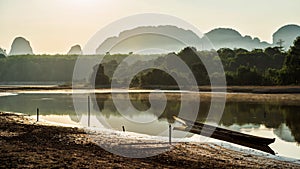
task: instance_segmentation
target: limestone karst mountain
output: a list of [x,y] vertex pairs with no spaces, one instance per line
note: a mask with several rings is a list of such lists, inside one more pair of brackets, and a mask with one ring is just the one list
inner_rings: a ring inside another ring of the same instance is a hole
[[[95,52],[99,54],[108,52],[113,53],[125,53],[138,51],[143,49],[152,48],[162,48],[171,51],[177,51],[185,47],[186,45],[195,47],[199,50],[205,50],[225,48],[243,48],[249,50],[257,49],[261,49],[272,46],[280,46],[276,43],[281,39],[285,42],[282,43],[287,50],[293,43],[297,36],[300,36],[300,26],[296,25],[288,25],[281,27],[278,31],[273,34],[273,44],[262,41],[256,37],[252,37],[248,35],[243,36],[237,31],[233,29],[229,28],[217,28],[210,31],[206,33],[202,37],[198,37],[194,32],[173,26],[167,25],[161,25],[159,26],[149,26],[139,27],[121,32],[118,36],[110,37],[106,39],[103,43],[99,45]],[[208,45],[207,38],[211,43],[213,45]],[[173,36],[180,38],[174,40]],[[186,43],[179,42],[180,40]]]
[[69,50],[67,54],[70,55],[81,55],[82,54],[82,50],[80,45],[76,45],[72,46],[70,50]]
[[[223,48],[223,47],[230,48],[244,48],[250,50],[257,48],[264,48],[272,45],[266,42],[262,42],[257,38],[253,38],[249,36],[243,36],[238,32],[232,29],[224,28],[218,28],[204,34],[204,36],[200,37],[190,30],[186,30],[175,26],[165,25],[160,26],[155,26],[139,27],[121,32],[118,36],[108,38],[97,48],[96,53],[104,53],[108,51],[112,53],[127,53],[133,51],[140,50],[146,48],[163,48],[172,51],[177,51],[187,46],[191,46],[195,47],[199,50],[207,50]],[[178,39],[174,40],[174,35],[180,39],[183,43],[178,42]],[[151,34],[147,33],[142,32],[151,32]]]
[[101,45],[100,43],[96,51],[97,54],[102,54],[107,52],[114,53],[126,53],[140,51],[146,49],[161,49],[167,51],[178,51],[185,47],[186,45],[198,47],[201,41],[200,37],[193,32],[189,30],[182,29],[175,26],[167,25],[162,25],[160,26],[148,26],[138,27],[130,30],[126,30],[122,32],[117,36],[107,38]]
[[22,37],[18,37],[16,38],[15,38],[11,46],[11,51],[10,49],[9,55],[20,55],[33,54],[33,51],[29,41]]
[[293,43],[296,38],[296,37],[300,36],[300,26],[298,25],[292,24],[288,24],[290,25],[286,25],[280,28],[274,33],[272,37],[273,37],[273,45],[280,45],[285,49],[287,50]]
[[214,29],[205,34],[212,43],[216,49],[223,48],[245,48],[243,49],[251,50],[257,48],[265,48],[272,45],[266,42],[260,42],[262,41],[258,38],[252,38],[251,36],[245,35],[247,36],[242,36],[239,32],[233,29],[227,28],[216,28],[218,29]]
[[[207,50],[225,48],[243,48],[248,50],[259,49],[263,49],[272,46],[282,46],[284,50],[288,50],[298,36],[300,36],[300,25],[290,24],[281,27],[272,35],[273,39],[272,43],[265,42],[256,37],[252,37],[248,35],[243,36],[236,30],[229,28],[216,28],[204,34],[204,36],[200,37],[190,30],[186,30],[178,27],[169,25],[151,26],[145,26],[123,31],[118,36],[108,37],[101,45],[100,43],[96,51],[97,54],[104,54],[108,52],[113,53],[132,53],[140,52],[146,49],[156,49],[154,50],[150,50],[149,54],[155,50],[161,53],[178,52],[187,46],[192,46],[197,48],[197,50]],[[33,50],[29,41],[22,37],[16,37],[12,43],[10,51],[7,55],[20,55],[33,54]],[[73,45],[67,54],[70,55],[82,55],[82,49],[80,45]],[[2,55],[6,55],[6,51],[1,50]]]

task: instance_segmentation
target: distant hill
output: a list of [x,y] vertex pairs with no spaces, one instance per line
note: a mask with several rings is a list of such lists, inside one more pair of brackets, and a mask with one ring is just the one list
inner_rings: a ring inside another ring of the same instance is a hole
[[243,36],[237,31],[233,29],[227,28],[217,28],[205,34],[212,43],[216,49],[223,48],[245,48],[243,49],[251,50],[255,48],[265,48],[272,45],[266,42],[261,42],[260,39],[256,38],[253,38],[249,36]]
[[[233,29],[229,28],[220,28],[214,29],[204,34],[204,37],[197,37],[195,33],[189,30],[182,29],[175,26],[166,25],[154,26],[138,27],[130,30],[126,30],[122,32],[117,36],[111,37],[107,39],[101,44],[100,44],[96,51],[97,54],[102,54],[107,52],[116,53],[127,53],[141,50],[147,48],[162,48],[168,51],[178,51],[187,45],[195,47],[199,50],[208,50],[212,49],[212,45],[208,45],[207,37],[216,49],[223,48],[243,48],[249,50],[257,48],[265,48],[271,46],[279,46],[275,43],[280,39],[284,40],[284,46],[287,50],[291,44],[292,45],[296,37],[300,35],[300,26],[296,25],[288,25],[281,27],[278,31],[273,34],[273,44],[268,43],[260,40],[259,38],[246,35],[247,36],[242,36],[239,32]],[[174,35],[185,42],[184,44],[172,38]]]
[[293,43],[296,38],[296,37],[300,36],[300,27],[299,25],[289,24],[291,25],[286,25],[280,28],[274,33],[272,37],[273,37],[273,45],[279,45],[276,43],[278,43],[280,39],[284,41],[282,45],[285,49],[288,49]]
[[9,55],[20,55],[33,54],[33,51],[31,45],[30,47],[30,42],[25,39],[26,38],[20,37],[16,37],[18,38],[15,38],[11,46],[11,51],[10,49]]
[[178,39],[193,46],[199,46],[199,42],[202,40],[195,33],[189,30],[185,30],[174,26],[167,25],[165,26],[151,26],[139,27],[121,32],[117,37],[111,37],[107,39],[101,44],[99,46],[96,50],[96,54],[102,54],[107,52],[114,53],[128,53],[134,51],[139,51],[145,49],[163,49],[167,51],[178,51],[187,46],[178,40]]
[[81,55],[82,54],[82,50],[80,45],[74,45],[74,47],[73,45],[69,51],[68,51],[67,55]]
[[[198,37],[194,32],[173,26],[169,25],[151,26],[138,27],[133,29],[123,31],[117,36],[107,38],[101,45],[100,43],[96,50],[96,54],[104,54],[108,52],[113,53],[136,53],[136,52],[145,54],[152,53],[161,53],[178,52],[187,46],[192,46],[197,48],[197,50],[206,50],[223,48],[243,48],[249,50],[257,48],[264,48],[272,46],[279,46],[278,41],[283,40],[282,45],[286,51],[288,50],[298,36],[300,36],[300,25],[290,24],[280,27],[273,35],[273,40],[272,44],[261,41],[258,37],[243,36],[236,30],[229,28],[217,28],[205,33],[203,37]],[[9,55],[16,55],[33,54],[33,51],[29,41],[22,37],[17,37],[13,41]],[[67,54],[70,55],[75,55],[82,54],[82,50],[80,45],[76,45],[71,47]],[[0,53],[6,54],[3,49]]]

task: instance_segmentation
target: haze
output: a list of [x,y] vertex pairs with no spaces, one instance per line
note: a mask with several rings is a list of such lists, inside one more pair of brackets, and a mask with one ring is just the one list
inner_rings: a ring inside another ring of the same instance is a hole
[[231,0],[222,1],[212,0],[201,1],[197,0],[184,1],[178,0],[166,0],[162,1],[156,0],[149,1],[143,0],[129,0],[125,1],[121,0],[47,0],[0,0],[0,20],[1,24],[0,31],[0,46],[8,51],[12,42],[15,37],[20,36],[24,37],[30,41],[35,53],[47,53],[51,54],[60,53],[66,53],[72,45],[79,44],[83,47],[89,39],[100,29],[111,22],[126,16],[141,13],[151,12],[152,13],[163,13],[175,16],[185,20],[205,32],[218,27],[229,27],[237,30],[243,34],[259,37],[261,40],[271,42],[272,34],[280,27],[286,24],[300,24],[300,13],[299,11],[300,1],[292,0],[283,1],[279,0],[268,1],[256,0],[249,1]]

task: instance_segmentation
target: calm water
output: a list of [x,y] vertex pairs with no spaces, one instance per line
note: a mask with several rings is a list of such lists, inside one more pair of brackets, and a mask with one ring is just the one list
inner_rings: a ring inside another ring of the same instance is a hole
[[[269,146],[280,155],[300,159],[300,105],[291,105],[264,103],[242,102],[227,102],[225,108],[223,115],[219,123],[220,126],[234,130],[240,131],[244,133],[272,138],[276,138],[276,142]],[[131,95],[131,101],[135,108],[139,110],[139,113],[120,114],[115,107],[110,94],[97,94],[97,104],[91,103],[91,116],[92,114],[91,126],[100,127],[104,126],[118,130],[122,130],[122,126],[125,126],[126,130],[141,133],[152,135],[166,135],[165,131],[167,131],[169,123],[174,123],[172,116],[177,114],[180,109],[180,100],[176,97],[168,98],[167,104],[165,110],[161,113],[153,111],[144,112],[150,108],[147,94],[142,94],[136,93]],[[6,96],[0,97],[0,111],[7,111],[19,112],[27,114],[35,115],[37,106],[40,110],[41,118],[47,120],[64,123],[74,124],[83,120],[83,125],[87,125],[87,95],[78,95],[82,109],[77,111],[79,115],[75,113],[71,94],[63,93],[41,93],[30,93]],[[210,106],[210,102],[206,100],[201,100],[197,121],[205,121]],[[131,122],[135,120],[138,121],[153,121],[148,123],[142,123]],[[121,93],[119,98],[123,98]],[[97,109],[102,111],[97,113]],[[192,100],[189,103],[194,104]]]

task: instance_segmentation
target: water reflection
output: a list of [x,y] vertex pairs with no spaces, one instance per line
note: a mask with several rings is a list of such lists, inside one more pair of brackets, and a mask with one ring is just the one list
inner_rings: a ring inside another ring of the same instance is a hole
[[[290,142],[295,142],[300,143],[300,105],[289,105],[266,103],[240,102],[227,102],[225,108],[222,119],[219,123],[219,125],[230,127],[239,126],[242,128],[258,128],[262,125],[274,129],[274,133],[283,140]],[[77,116],[74,110],[72,96],[67,94],[22,94],[14,96],[8,96],[0,97],[0,110],[5,111],[14,111],[34,115],[38,106],[42,115],[69,115],[73,121],[78,122],[82,118]],[[111,125],[115,125],[117,118],[121,116],[114,105],[110,94],[97,94],[96,97],[97,104],[92,105],[92,114],[100,118],[110,119]],[[154,111],[149,114],[129,114],[127,115],[133,118],[153,118],[155,115],[159,121],[166,123],[174,123],[172,116],[177,115],[180,109],[180,96],[170,95],[167,102],[166,108],[162,114]],[[148,110],[151,106],[148,100],[148,94],[139,94],[135,93],[130,95],[131,101],[135,108],[141,111]],[[205,121],[207,115],[210,107],[210,99],[201,99],[200,108],[197,119],[199,121]],[[82,104],[86,105],[87,100],[86,95],[82,95]],[[143,130],[143,132],[147,132],[147,130],[138,127],[132,130]],[[96,108],[101,109],[101,114],[95,112]],[[189,100],[189,104],[196,104],[193,100]],[[155,127],[164,127],[162,126],[148,126],[144,128]],[[81,110],[85,115],[87,109]],[[122,94],[120,94],[120,99],[122,99]],[[186,113],[188,117],[189,112]]]

